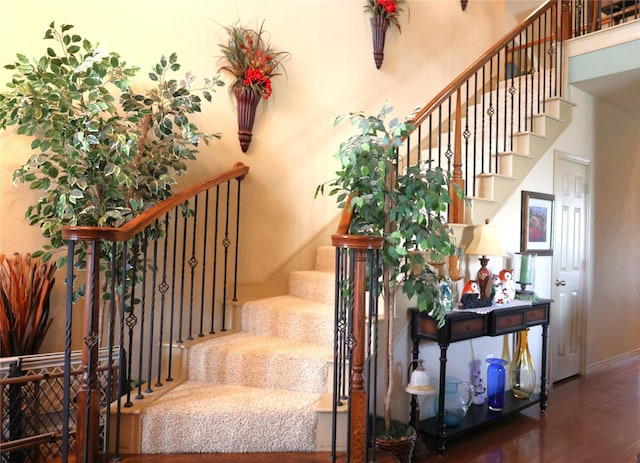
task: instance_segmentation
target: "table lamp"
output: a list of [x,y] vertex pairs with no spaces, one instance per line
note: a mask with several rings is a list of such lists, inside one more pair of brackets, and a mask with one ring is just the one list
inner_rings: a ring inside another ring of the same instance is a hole
[[414,428],[417,434],[413,455],[417,458],[425,458],[429,453],[425,445],[420,436],[419,424],[420,410],[419,404],[416,396],[424,396],[436,393],[431,383],[430,377],[424,368],[420,359],[410,361],[409,368],[415,364],[417,364],[416,368],[411,372],[409,383],[405,390],[412,395],[412,409],[411,424]]
[[479,259],[481,266],[477,274],[477,280],[480,290],[481,298],[487,297],[486,289],[492,273],[486,268],[489,261],[488,256],[507,256],[497,238],[497,233],[495,227],[489,224],[489,220],[485,219],[485,224],[477,226],[474,231],[474,236],[471,242],[465,250],[465,254],[470,255],[476,255],[481,256]]

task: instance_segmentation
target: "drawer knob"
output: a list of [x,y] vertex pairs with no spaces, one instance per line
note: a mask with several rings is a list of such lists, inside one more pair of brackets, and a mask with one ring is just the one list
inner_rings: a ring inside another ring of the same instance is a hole
[[472,325],[470,324],[468,324],[465,326],[468,332],[469,331],[472,329]]
[[537,319],[537,313],[533,312],[531,314],[530,312],[530,316],[529,318],[531,319],[535,319],[533,320]]
[[512,325],[513,322],[512,319],[509,318],[507,321],[508,326],[509,325]]

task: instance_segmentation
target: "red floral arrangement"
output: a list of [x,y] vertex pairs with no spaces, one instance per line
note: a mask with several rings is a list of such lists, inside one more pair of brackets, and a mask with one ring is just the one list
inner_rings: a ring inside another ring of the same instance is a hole
[[218,71],[225,71],[230,73],[236,78],[230,87],[232,91],[241,88],[250,88],[260,94],[264,99],[268,99],[272,94],[272,85],[271,78],[285,72],[283,62],[291,55],[287,52],[276,52],[272,48],[262,24],[258,30],[243,27],[238,24],[224,28],[229,36],[228,42],[220,45],[226,63],[220,67]]
[[363,9],[375,17],[383,17],[389,20],[389,24],[393,24],[400,32],[401,28],[398,20],[398,16],[400,12],[404,11],[402,7],[407,1],[405,0],[368,0]]

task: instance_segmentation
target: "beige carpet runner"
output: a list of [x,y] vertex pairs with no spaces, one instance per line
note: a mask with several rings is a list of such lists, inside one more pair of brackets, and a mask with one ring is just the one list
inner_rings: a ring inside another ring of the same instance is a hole
[[170,392],[154,401],[144,412],[142,419],[142,453],[213,453],[314,451],[316,447],[317,404],[323,394],[328,393],[333,337],[333,296],[334,288],[333,263],[334,247],[318,249],[316,271],[292,272],[289,279],[289,294],[245,303],[241,310],[241,331],[197,344],[188,350],[188,380]]

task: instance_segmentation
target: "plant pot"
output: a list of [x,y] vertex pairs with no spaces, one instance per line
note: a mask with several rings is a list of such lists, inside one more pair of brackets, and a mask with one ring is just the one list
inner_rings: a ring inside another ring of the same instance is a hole
[[[376,449],[389,453],[396,457],[400,463],[410,463],[412,459],[414,449],[417,437],[417,434],[414,428],[408,424],[400,422],[396,420],[392,420],[390,435],[385,435],[384,430],[384,419],[381,417],[376,417],[376,431],[375,445]],[[370,435],[370,444],[373,439]]]
[[237,104],[238,134],[241,147],[243,153],[246,153],[252,140],[252,133],[255,117],[256,109],[261,97],[260,93],[248,88],[244,88],[235,89],[235,93]]
[[384,58],[384,51],[386,32],[389,25],[389,21],[387,18],[380,16],[375,16],[371,18],[374,60],[377,69],[380,69]]

